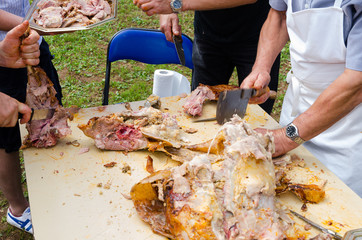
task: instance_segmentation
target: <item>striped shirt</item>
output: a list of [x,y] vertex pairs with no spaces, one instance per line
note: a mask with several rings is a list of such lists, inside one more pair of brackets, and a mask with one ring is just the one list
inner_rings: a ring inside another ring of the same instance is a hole
[[[29,0],[0,0],[0,9],[21,17],[24,17],[30,7]],[[0,31],[0,40],[2,41],[5,37],[7,32],[3,31]]]

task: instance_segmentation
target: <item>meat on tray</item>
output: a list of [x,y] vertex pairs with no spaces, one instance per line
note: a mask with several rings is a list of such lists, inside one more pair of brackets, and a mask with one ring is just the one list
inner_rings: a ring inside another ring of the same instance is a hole
[[35,23],[43,27],[48,28],[60,28],[71,27],[86,26],[100,21],[105,19],[111,15],[111,7],[107,0],[41,0],[37,5],[39,9],[36,9],[32,15]]
[[54,115],[50,119],[33,120],[25,125],[28,133],[23,143],[23,148],[32,146],[37,148],[50,147],[55,145],[59,139],[71,134],[71,130],[67,122],[68,118],[72,118],[71,114],[66,109],[59,105],[57,98],[55,97],[56,93],[52,83],[49,79],[44,71],[39,67],[31,67],[32,71],[28,71],[28,79],[26,99],[26,104],[33,109],[55,109]]
[[[289,216],[288,211],[276,198],[277,182],[274,164],[271,157],[274,150],[273,138],[270,134],[262,135],[257,133],[243,120],[236,116],[229,122],[222,126],[216,139],[222,147],[218,149],[223,158],[220,167],[214,168],[208,154],[197,154],[189,161],[185,161],[182,165],[155,172],[133,186],[130,193],[132,200],[137,211],[142,220],[149,224],[154,232],[172,239],[212,239],[223,240],[227,239],[270,240],[306,238],[309,233],[303,236],[301,231],[295,227],[293,220]],[[292,167],[290,162],[279,160],[279,165]],[[319,234],[318,239],[325,240],[330,238]]]
[[218,100],[219,94],[224,91],[226,90],[230,90],[238,88],[238,86],[228,85],[218,85],[212,86],[200,84],[188,97],[186,100],[185,104],[183,105],[184,111],[185,112],[192,116],[201,116],[204,102],[208,100]]

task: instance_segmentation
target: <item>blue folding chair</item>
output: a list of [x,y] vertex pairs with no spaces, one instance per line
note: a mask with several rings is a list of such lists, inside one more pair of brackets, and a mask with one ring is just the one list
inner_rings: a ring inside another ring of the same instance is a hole
[[[167,41],[164,34],[159,30],[136,28],[127,28],[118,32],[113,36],[108,45],[107,55],[106,70],[105,83],[103,95],[103,105],[108,105],[110,81],[111,63],[118,60],[126,59],[133,60],[149,64],[181,64],[178,58],[174,43]],[[193,42],[187,35],[182,34],[184,54],[185,54],[185,66],[193,70],[192,55],[192,48]]]

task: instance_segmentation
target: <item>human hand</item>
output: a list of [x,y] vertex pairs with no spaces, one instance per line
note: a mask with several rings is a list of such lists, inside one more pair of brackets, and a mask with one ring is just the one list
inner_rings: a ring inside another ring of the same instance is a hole
[[22,37],[28,28],[30,22],[25,21],[8,32],[4,40],[0,44],[0,65],[5,67],[14,68],[21,68],[27,65],[35,65],[39,64],[39,59],[40,53],[38,41],[40,37],[34,30],[30,30],[29,36],[22,41]]
[[134,5],[135,5],[143,11],[149,16],[151,16],[155,14],[168,14],[173,13],[173,12],[170,5],[170,1],[168,0],[133,0]]
[[[269,72],[265,71],[256,71],[254,70],[245,78],[240,86],[240,88],[253,88],[257,90],[260,90],[267,87],[270,81],[270,76]],[[250,104],[259,104],[263,103],[268,99],[270,95],[270,91],[265,91],[263,95],[251,97],[249,101]]]
[[179,24],[179,19],[177,14],[173,13],[171,14],[164,14],[160,15],[159,20],[160,18],[160,29],[165,35],[167,40],[171,42],[173,41],[172,35],[176,35],[181,36],[182,30],[180,25]]
[[0,127],[11,127],[15,126],[17,121],[18,121],[19,116],[19,112],[20,114],[21,112],[22,116],[20,123],[25,123],[29,121],[30,119],[31,113],[31,109],[26,105],[17,101],[17,100],[3,93],[0,93]]
[[268,132],[272,134],[274,138],[275,150],[275,151],[272,156],[277,157],[282,155],[290,151],[299,146],[299,145],[287,137],[285,133],[285,128],[276,129],[274,130],[270,130],[263,128],[256,128],[255,131],[260,133],[265,134]]

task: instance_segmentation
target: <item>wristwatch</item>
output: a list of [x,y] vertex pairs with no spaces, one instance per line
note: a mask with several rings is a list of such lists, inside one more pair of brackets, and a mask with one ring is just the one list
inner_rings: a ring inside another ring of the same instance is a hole
[[286,136],[296,143],[300,145],[304,143],[305,142],[299,135],[298,129],[291,121],[286,127]]
[[170,4],[171,8],[174,13],[178,13],[181,12],[182,8],[182,0],[171,0]]

